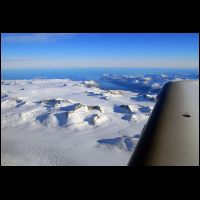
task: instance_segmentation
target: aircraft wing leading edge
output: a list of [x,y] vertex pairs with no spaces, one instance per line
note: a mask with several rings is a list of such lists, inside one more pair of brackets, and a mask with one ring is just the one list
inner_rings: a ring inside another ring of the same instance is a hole
[[199,166],[199,80],[195,81],[184,81],[170,82],[165,85],[160,93],[157,98],[155,106],[152,112],[148,121],[143,129],[140,139],[136,147],[128,164],[130,166]]

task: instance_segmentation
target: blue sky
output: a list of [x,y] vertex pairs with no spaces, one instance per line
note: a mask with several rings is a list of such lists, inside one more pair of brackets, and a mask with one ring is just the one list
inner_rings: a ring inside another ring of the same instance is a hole
[[163,67],[186,68],[194,68],[199,67],[199,34],[195,33],[175,33],[155,33],[157,34],[149,33],[13,33],[7,34],[1,34],[1,65],[3,69],[12,68],[53,68],[76,67]]

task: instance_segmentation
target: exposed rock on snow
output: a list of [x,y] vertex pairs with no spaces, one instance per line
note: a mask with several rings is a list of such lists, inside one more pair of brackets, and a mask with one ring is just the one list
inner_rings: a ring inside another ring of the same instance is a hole
[[59,103],[57,104],[64,103],[70,103],[72,102],[68,99],[57,98],[55,99],[43,100],[40,102],[48,104],[54,104]]
[[80,104],[82,103],[77,103],[74,108],[74,110],[77,110],[82,108],[86,108],[86,105]]
[[141,95],[138,95],[134,97],[130,98],[136,101],[149,101],[153,102],[157,99],[156,98],[157,95],[143,94],[139,94]]
[[115,95],[122,95],[122,92],[118,90],[108,90],[108,93]]
[[102,112],[102,108],[99,107],[101,106],[88,106],[88,110],[97,110],[101,112]]
[[89,96],[102,96],[102,94],[94,92],[90,92],[86,91],[88,97]]
[[73,87],[80,87],[84,84],[80,84],[77,83],[73,84]]
[[57,98],[55,99],[45,99],[34,103],[40,103],[38,104],[43,103],[50,107],[54,107],[59,108],[59,107],[69,105],[67,104],[74,102],[68,99]]
[[89,91],[87,91],[85,92],[89,95],[87,96],[92,96],[99,97],[101,99],[108,100],[113,97],[120,95],[122,95],[122,92],[118,90],[109,90],[107,91],[91,91],[93,92]]
[[26,102],[24,99],[21,99],[17,97],[13,97],[9,99],[4,100],[6,101],[1,102],[1,106],[4,108],[7,108],[5,107],[10,108],[15,108],[13,107],[17,108],[27,103]]
[[92,118],[91,123],[93,125],[98,125],[103,123],[104,121],[105,123],[106,117],[105,116],[101,116],[97,114],[94,114]]
[[119,113],[132,114],[138,111],[138,106],[136,105],[124,105],[116,106],[115,104],[114,109],[114,111]]
[[132,111],[129,105],[120,105],[119,108],[121,108],[122,112],[127,113],[132,113]]
[[89,81],[83,81],[83,83],[86,87],[90,88],[91,87],[98,87],[98,85],[95,81],[91,80]]
[[101,112],[102,112],[102,109],[98,106],[87,106],[82,104],[78,104],[73,110],[69,111],[66,113],[67,117],[69,120],[69,124],[71,124],[71,125],[76,123],[80,123],[86,121],[90,124],[93,125],[99,125],[101,124],[105,121],[106,117],[98,114],[93,114],[92,116],[90,111],[95,110]]

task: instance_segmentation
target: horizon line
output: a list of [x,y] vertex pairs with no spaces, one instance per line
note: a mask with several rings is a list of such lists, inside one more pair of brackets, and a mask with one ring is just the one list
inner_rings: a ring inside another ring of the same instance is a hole
[[105,68],[135,68],[139,69],[137,68],[144,69],[199,69],[199,66],[195,67],[175,67],[171,66],[167,67],[159,67],[143,66],[120,66],[122,67],[116,66],[89,66],[85,67],[87,66],[80,67],[82,66],[73,66],[71,67],[36,67],[38,68],[34,67],[31,68],[27,67],[29,68],[23,67],[18,67],[14,68],[10,67],[4,68],[6,67],[1,67],[1,70],[8,70],[6,69],[13,70],[23,69],[27,70],[31,69],[32,71],[32,69],[36,70],[45,69],[68,69],[77,68],[81,69],[88,68],[93,69],[100,68],[104,69]]

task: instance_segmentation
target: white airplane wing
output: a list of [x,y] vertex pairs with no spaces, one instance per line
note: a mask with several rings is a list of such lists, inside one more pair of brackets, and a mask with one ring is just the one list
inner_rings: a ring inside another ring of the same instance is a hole
[[197,81],[184,81],[170,82],[165,85],[160,93],[157,98],[155,106],[146,125],[145,126],[141,134],[141,137],[131,158],[128,165],[139,166],[199,166],[199,80]]

